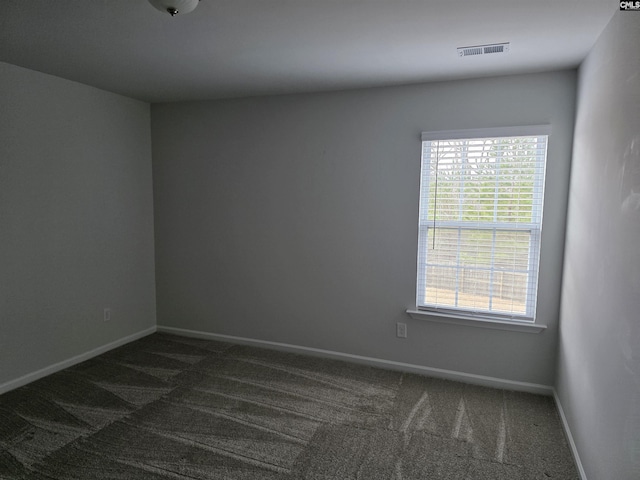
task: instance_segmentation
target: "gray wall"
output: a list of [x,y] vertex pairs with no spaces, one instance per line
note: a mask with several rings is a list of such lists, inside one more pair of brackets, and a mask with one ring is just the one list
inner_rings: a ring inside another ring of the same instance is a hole
[[640,30],[639,13],[621,12],[615,15],[580,70],[578,102],[569,207],[564,278],[562,292],[560,347],[557,390],[588,478],[592,480],[621,479],[640,479],[640,73]]
[[[518,381],[552,385],[555,377],[557,326],[566,204],[575,102],[575,71],[345,92],[218,101],[152,105],[158,325],[300,345]],[[540,334],[500,331],[411,320],[403,311],[415,303],[417,232],[421,131],[549,123],[554,128],[550,143],[538,317],[551,328]],[[395,322],[408,322],[408,340],[395,338]]]
[[[0,385],[9,381],[155,325],[152,182],[149,105],[90,87],[0,62]],[[112,310],[112,321],[103,323],[103,310],[108,305]]]

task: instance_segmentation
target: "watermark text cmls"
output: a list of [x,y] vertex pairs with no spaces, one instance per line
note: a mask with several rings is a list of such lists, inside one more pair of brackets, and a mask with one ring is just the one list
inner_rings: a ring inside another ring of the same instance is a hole
[[640,11],[640,1],[620,1],[620,10],[623,11]]

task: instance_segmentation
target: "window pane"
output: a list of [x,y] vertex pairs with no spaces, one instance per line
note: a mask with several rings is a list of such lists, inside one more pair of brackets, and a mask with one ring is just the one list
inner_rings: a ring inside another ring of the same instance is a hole
[[427,236],[428,242],[428,249],[427,254],[428,262],[433,265],[457,265],[458,261],[458,229],[453,229],[439,228],[435,230],[435,246],[434,243],[434,229],[429,228]]
[[424,143],[431,145],[423,153],[429,157],[428,196],[427,216],[438,221],[454,221],[491,222],[497,221],[531,223],[533,219],[533,205],[536,198],[535,193],[536,179],[539,169],[537,138],[517,138],[497,139],[454,140]]
[[462,308],[473,310],[499,311],[525,315],[526,308],[529,256],[531,236],[530,232],[502,231],[494,229],[430,228],[427,237],[429,241],[426,252],[426,272],[425,303],[446,307]]
[[433,266],[427,268],[427,274],[434,286],[426,288],[424,293],[425,297],[425,302],[430,304],[456,307],[456,301],[457,281],[456,276],[458,268]]
[[531,235],[530,231],[497,231],[496,236],[494,268],[504,270],[517,270],[525,272],[528,270]]
[[544,165],[546,158],[546,136],[479,138],[430,141],[423,142],[422,186],[420,208],[420,226],[418,282],[418,305],[530,317],[534,316],[544,179]]

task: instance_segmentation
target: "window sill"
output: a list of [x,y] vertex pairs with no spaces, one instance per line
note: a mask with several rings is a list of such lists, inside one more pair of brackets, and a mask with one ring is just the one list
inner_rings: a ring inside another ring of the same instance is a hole
[[495,320],[486,318],[467,317],[463,315],[445,314],[430,311],[426,311],[414,309],[407,309],[406,312],[412,319],[419,320],[424,320],[432,322],[467,326],[494,329],[524,332],[527,333],[539,333],[546,330],[547,326],[539,324],[524,322]]

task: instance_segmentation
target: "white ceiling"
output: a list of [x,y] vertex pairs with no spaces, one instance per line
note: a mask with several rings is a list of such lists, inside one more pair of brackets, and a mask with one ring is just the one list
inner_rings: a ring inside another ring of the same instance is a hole
[[[616,0],[216,0],[202,0],[194,12],[173,18],[154,9],[146,0],[0,0],[0,60],[151,102],[204,99],[367,87],[571,68],[580,63],[619,6]],[[455,47],[511,41],[510,54],[459,58]]]

